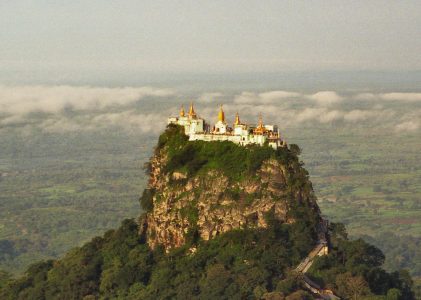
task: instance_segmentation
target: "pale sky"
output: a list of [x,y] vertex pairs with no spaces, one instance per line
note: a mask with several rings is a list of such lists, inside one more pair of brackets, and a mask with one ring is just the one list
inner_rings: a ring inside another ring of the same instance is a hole
[[64,78],[89,78],[109,73],[116,73],[129,76],[133,72],[163,74],[174,72],[223,72],[332,71],[421,71],[421,1],[279,1],[248,0],[236,1],[166,1],[58,0],[0,0],[0,83],[49,79],[53,76]]

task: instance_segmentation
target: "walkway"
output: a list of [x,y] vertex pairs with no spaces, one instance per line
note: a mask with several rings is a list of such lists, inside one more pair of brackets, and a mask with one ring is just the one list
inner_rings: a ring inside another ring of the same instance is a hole
[[323,219],[318,229],[319,239],[318,243],[315,247],[301,262],[296,268],[295,271],[302,274],[303,278],[304,284],[308,290],[309,290],[314,294],[319,295],[323,299],[333,299],[338,300],[340,298],[333,294],[332,290],[320,288],[320,286],[305,275],[313,263],[315,258],[318,256],[328,255],[327,234],[327,221]]

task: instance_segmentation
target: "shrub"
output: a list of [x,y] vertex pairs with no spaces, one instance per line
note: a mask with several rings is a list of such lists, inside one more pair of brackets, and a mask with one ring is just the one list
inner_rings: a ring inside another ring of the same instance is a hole
[[142,195],[139,200],[140,200],[140,203],[143,210],[147,212],[151,212],[152,211],[154,206],[153,201],[153,197],[155,193],[155,190],[153,189],[145,189],[142,194]]

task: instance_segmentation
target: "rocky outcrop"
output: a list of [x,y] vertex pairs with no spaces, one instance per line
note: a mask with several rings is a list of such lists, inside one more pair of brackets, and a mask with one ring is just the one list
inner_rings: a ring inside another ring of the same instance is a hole
[[160,244],[164,246],[166,250],[183,245],[189,239],[195,236],[207,240],[227,231],[246,227],[261,228],[267,227],[269,217],[279,221],[289,223],[294,222],[294,218],[290,213],[291,202],[300,202],[319,212],[312,189],[296,188],[292,186],[290,182],[293,175],[301,170],[285,164],[276,159],[269,159],[264,161],[256,173],[237,181],[231,180],[219,170],[212,169],[193,176],[189,176],[181,170],[166,173],[167,155],[165,148],[155,152],[150,164],[150,176],[148,187],[152,192],[153,209],[145,215],[143,222],[148,244],[153,248]]

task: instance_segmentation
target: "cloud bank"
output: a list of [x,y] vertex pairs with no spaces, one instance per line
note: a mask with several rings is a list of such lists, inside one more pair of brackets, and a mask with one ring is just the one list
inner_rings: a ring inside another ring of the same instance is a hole
[[310,99],[313,100],[319,104],[322,105],[330,105],[341,102],[344,98],[333,91],[321,91],[312,95],[306,96]]
[[398,124],[395,126],[395,130],[398,132],[412,132],[418,130],[420,127],[420,122],[415,120],[410,120],[412,121],[401,122],[403,123]]
[[335,92],[333,91],[320,91],[313,94],[305,94],[296,92],[277,90],[271,91],[259,93],[249,92],[243,92],[234,98],[234,103],[241,104],[270,104],[277,103],[279,104],[288,100],[310,100],[318,105],[323,106],[327,106],[341,102],[344,98]]
[[260,93],[249,92],[245,91],[240,94],[235,96],[233,102],[237,104],[267,104],[276,102],[287,99],[296,98],[302,96],[300,93],[286,91],[276,90],[275,91],[271,91]]
[[58,113],[66,109],[81,110],[104,109],[113,106],[124,106],[132,104],[148,96],[157,97],[166,97],[174,95],[174,91],[167,89],[158,89],[150,87],[140,87],[136,88],[132,87],[112,88],[105,87],[73,86],[0,86],[0,114],[4,114],[13,116],[29,114],[33,112]]
[[[128,87],[118,88],[79,86],[0,86],[0,129],[15,128],[37,128],[50,133],[61,133],[91,130],[104,130],[111,126],[136,132],[157,134],[166,126],[166,119],[169,115],[178,113],[181,98],[187,98],[170,89],[146,87]],[[417,108],[417,102],[421,94],[413,93],[392,93],[382,94],[368,93],[343,96],[334,91],[321,91],[310,94],[291,91],[271,90],[259,92],[245,91],[230,95],[219,92],[209,92],[198,95],[190,95],[190,99],[195,99],[197,112],[212,124],[216,120],[218,103],[225,103],[224,107],[228,124],[233,122],[235,113],[239,111],[242,121],[257,123],[258,114],[262,113],[265,122],[276,123],[283,127],[320,124],[334,124],[342,126],[375,126],[389,127],[392,132],[415,132],[420,129],[421,108]],[[399,111],[400,108],[389,106],[390,101],[404,101],[405,105],[412,105],[410,109]],[[159,101],[154,101],[158,98],[163,98]]]
[[355,96],[356,99],[363,100],[377,100],[375,99],[390,101],[416,102],[421,101],[421,93],[409,93],[394,92],[390,93],[361,93]]
[[37,126],[44,131],[50,133],[62,133],[80,131],[101,130],[105,130],[111,126],[115,126],[128,131],[135,131],[143,133],[152,133],[157,134],[165,128],[165,115],[156,113],[147,114],[137,113],[134,111],[125,111],[117,113],[105,113],[94,116],[86,116],[73,119],[66,117],[56,117],[48,119]]

